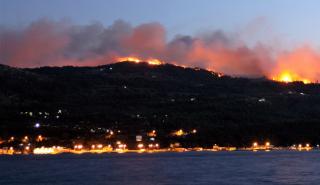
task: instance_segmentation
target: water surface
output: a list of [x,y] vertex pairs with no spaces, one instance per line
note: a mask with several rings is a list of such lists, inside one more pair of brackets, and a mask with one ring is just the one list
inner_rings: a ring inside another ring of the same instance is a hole
[[88,154],[82,155],[66,154],[47,156],[36,156],[32,155],[24,156],[0,156],[0,185],[264,185],[268,184],[277,185],[320,185],[320,152],[316,151],[312,152],[274,151],[272,152],[198,152],[176,153],[136,154]]

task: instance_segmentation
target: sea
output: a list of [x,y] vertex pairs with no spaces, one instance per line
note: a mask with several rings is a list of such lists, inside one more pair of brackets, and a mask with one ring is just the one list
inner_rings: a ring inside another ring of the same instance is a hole
[[277,151],[265,152],[236,151],[232,152],[194,152],[172,153],[136,153],[86,154],[32,155],[0,156],[0,185],[320,185],[320,151],[299,152],[297,151]]

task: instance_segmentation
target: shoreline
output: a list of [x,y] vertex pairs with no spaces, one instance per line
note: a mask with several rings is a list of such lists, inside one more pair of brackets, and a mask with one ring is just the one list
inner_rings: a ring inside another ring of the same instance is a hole
[[167,148],[169,149],[149,150],[114,150],[106,151],[102,150],[100,151],[94,150],[96,151],[88,150],[70,150],[66,149],[58,151],[49,152],[43,153],[37,153],[31,152],[27,153],[18,151],[14,152],[8,152],[0,151],[0,156],[8,156],[33,155],[37,156],[46,155],[46,156],[50,155],[71,154],[79,155],[92,154],[146,154],[168,153],[187,153],[194,152],[199,153],[203,152],[210,153],[208,152],[217,153],[242,152],[257,152],[261,153],[282,151],[303,152],[305,152],[320,151],[320,149],[318,148],[302,149],[293,149],[286,147],[281,147],[283,148],[267,149],[259,149],[245,148],[241,148],[234,150],[226,150],[204,149],[200,150],[184,149],[186,148],[180,149],[173,149]]

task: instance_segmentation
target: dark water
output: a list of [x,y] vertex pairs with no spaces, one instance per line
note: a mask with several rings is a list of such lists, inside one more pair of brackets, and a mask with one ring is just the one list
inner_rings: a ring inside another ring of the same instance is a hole
[[67,154],[51,156],[0,156],[0,185],[191,185],[195,184],[204,185],[262,185],[266,184],[279,185],[320,185],[320,152],[286,152],[240,152],[218,153],[207,152],[171,153],[143,154],[121,154],[77,155]]

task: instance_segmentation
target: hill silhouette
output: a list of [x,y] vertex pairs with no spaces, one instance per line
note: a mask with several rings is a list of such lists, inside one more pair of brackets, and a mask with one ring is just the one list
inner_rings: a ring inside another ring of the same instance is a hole
[[258,79],[238,78],[227,76],[221,76],[210,71],[196,68],[186,68],[167,64],[154,66],[143,63],[123,62],[94,67],[47,67],[23,69],[0,65],[0,116],[1,124],[0,134],[4,137],[14,134],[23,134],[27,132],[34,132],[32,128],[35,122],[39,122],[47,126],[46,134],[58,137],[72,137],[69,135],[60,133],[73,133],[76,127],[88,128],[115,128],[123,130],[132,135],[155,128],[165,134],[176,129],[197,129],[199,134],[193,138],[185,138],[186,142],[197,143],[208,146],[213,143],[241,146],[249,143],[253,140],[271,140],[274,144],[285,145],[303,141],[315,143],[320,142],[320,84],[304,84],[300,82],[288,83],[279,83],[262,78]]

